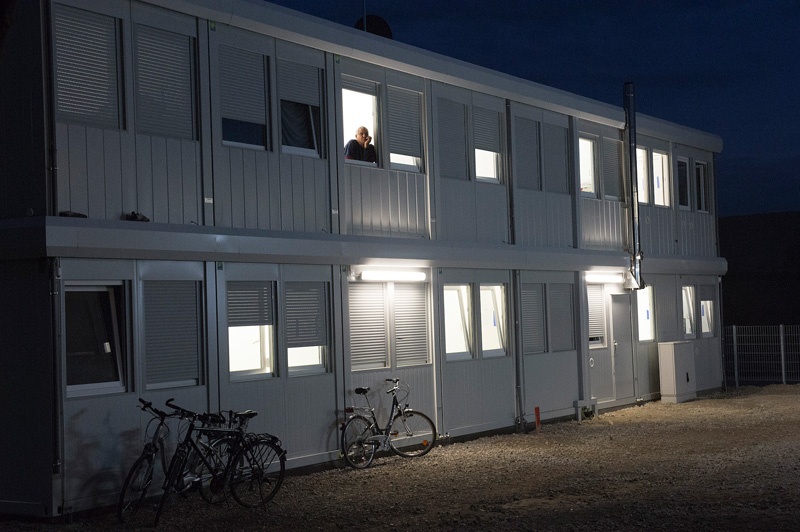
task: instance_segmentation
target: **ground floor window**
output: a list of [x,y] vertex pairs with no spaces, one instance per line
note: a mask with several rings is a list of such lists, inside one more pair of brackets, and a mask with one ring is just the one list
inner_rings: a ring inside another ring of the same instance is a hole
[[714,337],[714,302],[711,300],[701,300],[700,305],[701,332],[703,337]]
[[126,317],[124,287],[122,283],[111,285],[96,285],[66,286],[64,304],[66,352],[66,379],[69,394],[81,394],[101,392],[120,392],[126,389],[125,382],[126,359],[123,342]]
[[379,369],[389,367],[404,367],[429,363],[430,356],[428,297],[428,283],[384,282],[352,282],[349,286],[351,365],[353,370]]
[[328,370],[329,336],[328,327],[328,284],[324,282],[286,282],[285,287],[285,308],[287,363],[289,374],[308,374],[323,373]]
[[682,286],[682,307],[683,327],[684,337],[689,338],[694,337],[695,333],[694,286]]
[[639,341],[651,341],[655,339],[655,327],[653,311],[653,292],[652,287],[648,286],[636,291],[637,299],[637,309],[638,325]]
[[[445,352],[447,361],[463,360],[476,358],[478,353],[483,358],[506,356],[508,347],[507,335],[506,284],[467,284],[446,284],[443,288]],[[480,332],[480,337],[476,338],[475,330]]]
[[471,348],[472,340],[472,322],[471,287],[467,284],[459,284],[455,285],[445,285],[443,290],[445,344],[446,360],[461,360],[473,358],[473,353]]
[[606,318],[604,294],[603,285],[597,284],[589,284],[587,288],[589,331],[589,343],[590,347],[604,347],[606,344]]
[[274,370],[275,330],[275,283],[270,281],[232,281],[227,283],[228,334],[229,354],[229,369],[232,375],[272,374]]

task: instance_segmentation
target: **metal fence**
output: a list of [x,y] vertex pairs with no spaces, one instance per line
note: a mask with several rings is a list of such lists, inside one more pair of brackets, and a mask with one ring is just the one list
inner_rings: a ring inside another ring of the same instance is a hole
[[800,383],[800,325],[779,325],[777,326],[729,326],[724,328],[723,345],[723,354],[726,382],[728,386],[763,385],[775,383],[790,384]]

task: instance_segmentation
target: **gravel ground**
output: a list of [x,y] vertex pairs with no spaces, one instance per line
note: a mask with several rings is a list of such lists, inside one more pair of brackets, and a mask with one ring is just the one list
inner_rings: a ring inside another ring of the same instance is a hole
[[[603,414],[582,423],[570,421],[542,425],[539,432],[493,436],[436,447],[429,455],[415,459],[381,457],[367,470],[357,471],[344,467],[303,475],[289,474],[280,492],[265,510],[245,510],[232,501],[213,507],[203,503],[197,494],[174,498],[158,529],[169,530],[343,530],[372,528],[390,530],[485,530],[601,531],[624,530],[799,530],[800,522],[800,386],[773,385],[762,388],[749,387],[677,405],[655,402]],[[13,520],[0,521],[2,530],[53,530],[84,531],[123,529],[108,512],[89,516],[73,516],[71,522],[48,523]]]

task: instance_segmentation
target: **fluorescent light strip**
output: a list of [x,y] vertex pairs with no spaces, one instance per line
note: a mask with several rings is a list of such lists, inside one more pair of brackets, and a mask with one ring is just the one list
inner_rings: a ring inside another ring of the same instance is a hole
[[427,277],[425,272],[419,271],[382,270],[363,270],[360,275],[360,279],[364,281],[395,281],[420,282],[425,281]]

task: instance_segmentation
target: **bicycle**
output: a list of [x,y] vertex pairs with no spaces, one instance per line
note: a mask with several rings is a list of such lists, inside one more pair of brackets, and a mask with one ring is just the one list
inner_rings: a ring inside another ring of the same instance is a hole
[[[408,404],[400,406],[401,401],[407,399],[411,387],[395,378],[385,380],[394,384],[386,393],[392,395],[391,411],[385,427],[380,429],[374,410],[369,401],[370,387],[359,387],[354,390],[355,394],[362,395],[367,403],[366,407],[348,407],[344,410],[351,415],[342,427],[341,449],[346,462],[351,466],[358,469],[367,468],[372,462],[377,451],[390,451],[401,457],[416,457],[425,455],[431,450],[438,438],[434,422],[425,414],[409,408]],[[405,392],[405,396],[398,400],[398,392]]]
[[[157,455],[165,476],[168,470],[165,442],[169,435],[170,431],[166,421],[171,418],[181,417],[177,411],[168,413],[153,406],[152,403],[139,398],[140,408],[153,416],[148,423],[145,433],[149,433],[153,422],[157,423],[141,454],[129,471],[121,491],[117,507],[117,518],[122,523],[129,523],[138,512],[145,500],[153,480]],[[182,493],[199,484],[203,495],[203,486],[196,475],[197,465],[201,462],[196,453],[192,453],[177,482],[177,491]],[[225,424],[227,420],[219,414],[199,414],[198,419],[205,429]],[[211,456],[216,451],[214,442],[202,442],[199,433],[196,444],[204,449],[204,454]]]
[[[163,493],[157,509],[154,523],[156,527],[172,491],[181,491],[185,468],[192,451],[202,464],[201,469],[208,472],[206,480],[201,477],[197,481],[201,487],[207,482],[212,494],[227,488],[240,505],[250,508],[262,507],[273,498],[281,486],[285,473],[285,451],[281,448],[279,439],[273,435],[245,433],[243,425],[233,428],[197,427],[197,421],[205,415],[187,410],[173,403],[171,398],[165,403],[183,419],[189,420],[183,439],[179,442],[168,469],[163,486]],[[206,435],[221,438],[226,441],[224,448],[227,459],[223,460],[220,455],[221,449],[209,444],[204,451],[193,436],[196,431]],[[245,416],[247,420],[258,414],[250,410]]]

